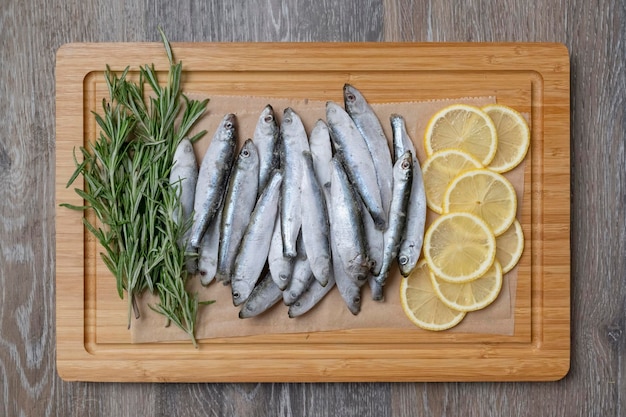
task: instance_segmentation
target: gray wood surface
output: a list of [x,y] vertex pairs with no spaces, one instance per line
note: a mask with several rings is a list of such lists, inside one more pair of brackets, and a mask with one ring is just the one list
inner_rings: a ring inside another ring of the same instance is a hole
[[[240,1],[132,1],[120,0],[66,1],[1,0],[0,15],[0,416],[267,416],[430,416],[453,415],[480,416],[626,416],[626,309],[625,162],[624,148],[626,124],[626,5],[624,0],[566,1],[517,0],[452,2],[391,0],[297,2],[293,0]],[[54,290],[55,241],[54,172],[54,78],[55,50],[63,43],[81,41],[158,41],[157,25],[161,25],[172,41],[554,41],[566,43],[571,53],[572,187],[572,370],[562,381],[551,383],[333,384],[130,384],[68,383],[60,380],[55,371]]]

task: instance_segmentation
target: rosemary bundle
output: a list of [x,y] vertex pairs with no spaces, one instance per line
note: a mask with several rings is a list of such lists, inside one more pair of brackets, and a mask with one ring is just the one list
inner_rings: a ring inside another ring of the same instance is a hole
[[[175,63],[169,42],[161,31],[170,65],[167,84],[163,87],[159,84],[154,66],[145,65],[139,69],[139,82],[132,82],[128,78],[129,67],[119,76],[107,66],[105,73],[109,99],[103,99],[102,114],[93,113],[101,132],[95,142],[79,148],[83,158],[80,164],[74,154],[76,169],[67,183],[68,188],[80,174],[85,180],[85,190],[74,188],[87,204],[80,206],[61,204],[68,208],[78,210],[93,210],[97,221],[95,225],[83,218],[86,229],[95,236],[105,251],[101,256],[106,266],[116,278],[117,290],[121,299],[127,292],[129,328],[132,310],[139,317],[136,300],[146,290],[159,296],[159,303],[151,308],[164,316],[188,334],[195,345],[195,324],[199,305],[212,303],[212,301],[199,302],[197,293],[191,295],[186,289],[187,273],[184,267],[186,256],[184,245],[177,244],[191,225],[183,221],[179,190],[168,182],[176,147],[205,112],[208,101],[189,100],[181,91],[182,62]],[[189,139],[194,142],[204,135],[204,131]],[[150,89],[150,95],[144,91],[146,84]]]

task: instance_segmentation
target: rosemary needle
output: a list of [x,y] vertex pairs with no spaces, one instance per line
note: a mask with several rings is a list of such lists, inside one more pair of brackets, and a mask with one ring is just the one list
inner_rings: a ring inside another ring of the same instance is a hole
[[[95,120],[100,128],[100,134],[96,141],[80,148],[82,162],[74,155],[76,169],[68,182],[68,188],[80,174],[85,180],[85,190],[75,188],[76,193],[86,202],[84,206],[61,205],[74,210],[93,210],[98,221],[94,224],[83,218],[86,229],[95,236],[105,251],[100,254],[106,266],[116,278],[117,291],[121,299],[127,293],[128,305],[128,322],[130,327],[132,310],[139,317],[136,300],[146,290],[159,296],[159,304],[149,307],[163,315],[189,335],[195,347],[195,325],[199,305],[209,304],[213,301],[199,302],[197,294],[191,294],[186,290],[187,276],[184,266],[186,253],[177,243],[191,225],[175,218],[176,213],[182,213],[177,189],[169,184],[169,176],[176,147],[205,112],[208,100],[201,101],[191,100],[182,94],[181,85],[182,63],[175,63],[170,45],[164,34],[160,31],[170,64],[167,84],[161,87],[154,66],[145,65],[139,69],[139,81],[135,83],[127,79],[128,67],[119,76],[107,66],[105,76],[110,99],[102,101],[102,114],[94,113]],[[190,139],[194,141],[205,135],[204,130]],[[151,91],[145,95],[146,84]]]

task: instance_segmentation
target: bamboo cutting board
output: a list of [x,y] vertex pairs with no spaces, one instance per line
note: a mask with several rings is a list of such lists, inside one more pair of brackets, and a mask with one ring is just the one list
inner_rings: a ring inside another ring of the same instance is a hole
[[[570,345],[570,267],[569,58],[566,48],[558,44],[447,44],[331,43],[281,44],[185,43],[172,45],[176,59],[183,61],[184,81],[183,90],[210,95],[238,95],[325,100],[346,81],[368,86],[368,100],[374,102],[409,101],[494,95],[499,102],[531,116],[531,149],[526,160],[522,217],[526,249],[520,262],[514,309],[515,324],[513,335],[444,332],[432,333],[402,329],[361,329],[295,334],[275,334],[203,340],[197,350],[188,341],[133,344],[124,324],[127,302],[116,297],[113,278],[95,274],[98,255],[93,238],[82,228],[81,213],[58,208],[56,228],[57,368],[62,379],[94,381],[168,381],[187,382],[272,381],[276,382],[331,381],[466,381],[557,380],[569,371]],[[84,204],[72,190],[64,187],[74,168],[72,150],[93,140],[97,134],[91,113],[101,101],[95,86],[107,64],[116,71],[151,63],[164,72],[169,66],[161,43],[132,44],[67,44],[58,51],[56,71],[56,203]]]

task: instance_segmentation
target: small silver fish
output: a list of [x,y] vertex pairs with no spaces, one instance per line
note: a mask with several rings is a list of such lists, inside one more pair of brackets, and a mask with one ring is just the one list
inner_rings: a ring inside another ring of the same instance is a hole
[[319,183],[324,191],[327,203],[329,203],[330,198],[331,162],[333,155],[331,143],[330,134],[328,127],[324,121],[320,119],[315,124],[311,132],[309,140],[310,151],[312,156],[315,174]]
[[310,152],[306,151],[302,153],[303,177],[301,193],[302,215],[302,223],[301,234],[303,243],[306,250],[306,255],[310,262],[311,269],[316,280],[325,286],[332,271],[330,240],[330,227],[325,195],[317,179],[314,169],[312,156]]
[[[366,281],[371,264],[367,256],[365,237],[359,206],[358,197],[355,193],[341,164],[335,156],[332,161],[331,194],[331,214],[330,218],[331,232],[331,242],[336,246],[332,251],[332,258],[338,257],[345,273],[348,277],[360,286]],[[335,278],[339,287],[339,278]],[[335,274],[337,268],[333,267]]]
[[[171,185],[179,192],[182,209],[182,221],[188,221],[191,217],[193,212],[195,192],[198,175],[198,166],[192,144],[188,138],[183,138],[175,150],[174,158],[169,180]],[[175,213],[175,219],[179,219],[177,213]]]
[[393,164],[391,154],[389,148],[389,142],[384,132],[380,121],[375,113],[360,91],[350,84],[344,84],[344,100],[346,111],[354,121],[358,129],[361,133],[365,141],[373,159],[376,170],[376,174],[378,185],[380,189],[381,199],[383,210],[388,215],[390,207],[392,195],[393,175]]
[[239,318],[243,319],[257,316],[268,310],[282,299],[282,292],[274,282],[269,271],[262,280],[257,284],[248,298],[243,305],[239,313]]
[[259,198],[251,215],[250,221],[242,238],[236,258],[231,279],[232,295],[234,306],[242,304],[248,298],[261,274],[267,258],[275,220],[277,215],[281,184],[283,179],[283,174],[275,170]]
[[230,282],[230,276],[237,251],[255,205],[257,195],[259,168],[259,157],[255,144],[248,138],[241,149],[230,177],[224,201],[223,212],[220,228],[220,236],[217,279],[225,283]]
[[277,216],[274,227],[268,255],[268,263],[272,278],[277,286],[283,291],[288,285],[292,275],[294,258],[284,256],[283,247],[283,243],[281,231],[281,224],[280,217]]
[[299,235],[298,242],[298,252],[294,261],[293,272],[289,284],[283,292],[283,301],[285,305],[290,306],[301,296],[315,279],[312,272],[310,260],[307,257],[305,248],[302,239],[302,234]]
[[322,286],[317,280],[313,280],[307,289],[293,304],[289,306],[288,314],[290,318],[298,317],[308,312],[320,302],[335,286],[335,280],[333,275],[331,274],[328,282],[326,286]]
[[236,143],[235,115],[227,114],[223,119],[214,135],[204,156],[200,168],[196,188],[194,204],[194,217],[190,241],[191,245],[197,248],[211,220],[222,204],[224,192],[226,188],[234,158]]
[[187,226],[184,235],[178,243],[181,248],[185,248],[192,256],[189,256],[186,261],[186,268],[189,273],[195,273],[197,270],[197,258],[195,254],[196,250],[189,243],[189,238],[191,231],[191,224],[193,217],[193,213],[195,192],[198,175],[198,166],[192,144],[188,138],[184,138],[178,145],[174,155],[173,164],[170,174],[170,185],[176,189],[180,199],[182,210],[182,214],[176,209],[174,213],[174,218],[177,223],[182,222]]
[[333,274],[335,282],[341,296],[350,312],[354,315],[358,315],[361,309],[361,286],[346,273],[344,266],[340,258],[336,242],[331,237],[331,242],[333,253],[332,262],[333,260]]
[[201,285],[207,286],[215,279],[217,270],[220,238],[220,226],[223,210],[221,207],[210,222],[208,227],[201,241],[198,251],[198,272],[200,276]]
[[393,132],[393,138],[395,158],[398,159],[404,152],[411,151],[413,158],[413,176],[411,188],[410,199],[408,204],[407,217],[403,235],[398,252],[397,259],[400,271],[403,276],[407,277],[415,267],[417,263],[421,253],[423,242],[427,208],[424,183],[421,168],[415,152],[414,146],[406,130],[405,122],[402,116],[393,114],[390,118]]
[[387,222],[387,216],[382,206],[381,195],[376,175],[376,168],[370,152],[364,139],[354,122],[342,107],[332,102],[326,102],[326,115],[331,138],[337,154],[342,160],[349,179],[368,209],[378,229],[385,230]]
[[413,175],[413,157],[411,151],[407,151],[394,163],[394,181],[391,206],[390,209],[390,224],[384,234],[385,244],[384,249],[383,262],[380,273],[376,276],[376,280],[379,284],[384,285],[391,265],[397,254],[398,250],[403,234],[406,222],[407,211],[410,194]]
[[283,238],[283,248],[285,256],[290,257],[296,256],[296,242],[301,226],[301,198],[302,170],[301,160],[303,151],[309,150],[308,139],[305,129],[299,116],[292,108],[286,108],[281,124],[281,144],[282,148],[281,159],[284,178],[281,193],[280,215],[281,221],[281,231]]
[[280,152],[279,141],[279,128],[275,118],[272,106],[268,104],[262,111],[258,119],[253,136],[253,141],[258,151],[259,161],[258,194],[263,190],[273,170],[279,168],[280,159],[279,156]]

